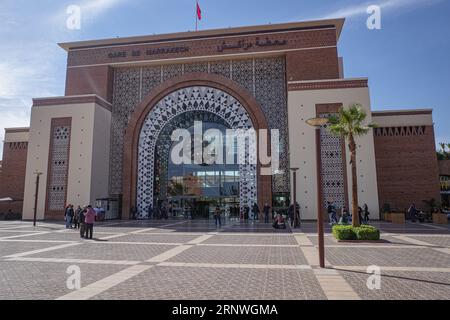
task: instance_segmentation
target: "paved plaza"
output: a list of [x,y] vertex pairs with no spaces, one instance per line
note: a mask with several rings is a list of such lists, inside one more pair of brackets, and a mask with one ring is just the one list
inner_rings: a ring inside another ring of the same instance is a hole
[[[377,243],[352,243],[338,242],[331,236],[329,226],[325,227],[326,269],[318,268],[317,240],[315,222],[303,223],[301,229],[276,230],[264,223],[231,221],[217,229],[212,221],[193,221],[168,220],[164,221],[113,221],[96,224],[94,231],[94,240],[82,240],[76,230],[66,230],[62,223],[40,222],[36,228],[29,222],[0,221],[0,300],[83,299],[181,299],[198,300],[209,299],[250,300],[381,299],[450,299],[450,226],[413,223],[398,225],[381,222],[373,223],[382,230],[382,241]],[[381,289],[369,289],[366,283],[370,276],[366,269],[373,264],[381,268]],[[68,290],[67,282],[71,265],[78,267],[81,273],[81,289]]]

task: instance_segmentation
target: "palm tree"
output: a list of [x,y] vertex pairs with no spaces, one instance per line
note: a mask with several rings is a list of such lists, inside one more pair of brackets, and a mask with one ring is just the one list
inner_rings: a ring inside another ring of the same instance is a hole
[[340,108],[338,116],[329,116],[329,122],[328,129],[333,135],[342,136],[348,141],[348,145],[351,157],[351,161],[350,161],[352,172],[352,203],[353,201],[352,210],[352,224],[355,228],[360,225],[358,210],[358,195],[357,182],[356,151],[357,147],[355,141],[355,137],[364,135],[368,133],[370,129],[377,126],[373,123],[365,125],[364,122],[366,118],[366,113],[363,109],[362,105],[358,104],[353,104],[346,108]]
[[439,144],[442,150],[442,154],[445,156],[446,152],[447,144],[442,142],[440,143]]

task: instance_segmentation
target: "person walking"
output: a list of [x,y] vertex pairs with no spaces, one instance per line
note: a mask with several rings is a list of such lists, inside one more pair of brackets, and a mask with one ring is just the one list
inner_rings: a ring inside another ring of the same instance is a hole
[[79,229],[80,227],[80,217],[82,210],[80,206],[78,206],[74,213],[73,224],[74,229]]
[[72,224],[74,215],[73,205],[69,204],[66,209],[65,212],[66,229],[70,229],[72,228]]
[[336,207],[335,206],[332,202],[328,201],[327,204],[327,211],[329,218],[330,225],[337,223],[336,211]]
[[300,227],[300,206],[298,202],[296,202],[295,211],[295,221],[294,226],[295,228]]
[[365,223],[363,219],[363,210],[359,205],[358,207],[358,211],[359,221],[363,223]]
[[248,220],[249,218],[249,213],[250,209],[248,205],[246,204],[244,207],[244,220]]
[[265,221],[265,223],[269,223],[269,217],[270,207],[267,202],[266,202],[263,208],[264,217]]
[[221,227],[221,211],[219,206],[216,206],[216,208],[214,214],[215,224],[217,228],[217,226]]
[[86,227],[85,238],[88,239],[92,239],[93,237],[93,228],[95,220],[96,213],[94,209],[93,209],[91,205],[88,205],[87,210],[85,216],[85,221]]
[[151,204],[150,204],[148,208],[148,219],[153,219],[153,208]]
[[255,202],[252,209],[253,216],[253,220],[259,220],[259,216],[260,210],[258,204]]
[[289,207],[288,211],[288,215],[290,220],[290,226],[293,227],[294,225],[294,219],[295,215],[294,210],[295,212],[294,205],[295,204],[291,204]]
[[366,224],[368,224],[370,220],[369,217],[370,214],[368,209],[368,205],[366,204],[365,203],[363,207],[364,215],[364,220]]
[[137,215],[138,211],[136,207],[134,206],[133,206],[130,211],[130,219],[134,220],[137,219]]
[[79,219],[80,227],[80,238],[85,238],[86,227],[85,218],[85,214],[87,209],[85,208],[80,211]]

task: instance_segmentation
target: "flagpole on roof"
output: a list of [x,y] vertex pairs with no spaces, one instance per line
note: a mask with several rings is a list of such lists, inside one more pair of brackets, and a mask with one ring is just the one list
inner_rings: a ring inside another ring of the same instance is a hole
[[196,18],[196,29],[194,30],[198,31],[198,0],[196,0],[196,8],[195,12]]

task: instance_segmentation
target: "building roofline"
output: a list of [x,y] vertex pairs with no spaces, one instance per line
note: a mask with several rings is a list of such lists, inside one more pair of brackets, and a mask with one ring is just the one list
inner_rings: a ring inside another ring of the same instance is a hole
[[24,132],[28,132],[30,131],[30,127],[18,127],[14,128],[5,128],[5,133],[15,133]]
[[433,113],[433,109],[428,108],[426,109],[408,109],[388,110],[376,111],[372,111],[372,116],[387,116],[408,115],[430,115]]
[[165,34],[140,36],[94,40],[62,43],[57,44],[66,51],[77,49],[83,49],[99,47],[104,47],[122,45],[131,45],[158,42],[185,40],[194,40],[206,38],[236,35],[241,35],[262,33],[279,32],[283,31],[317,29],[329,27],[335,27],[337,40],[339,40],[345,20],[344,18],[320,20],[298,22],[275,24],[262,25],[243,27],[227,28],[196,31],[191,31]]

